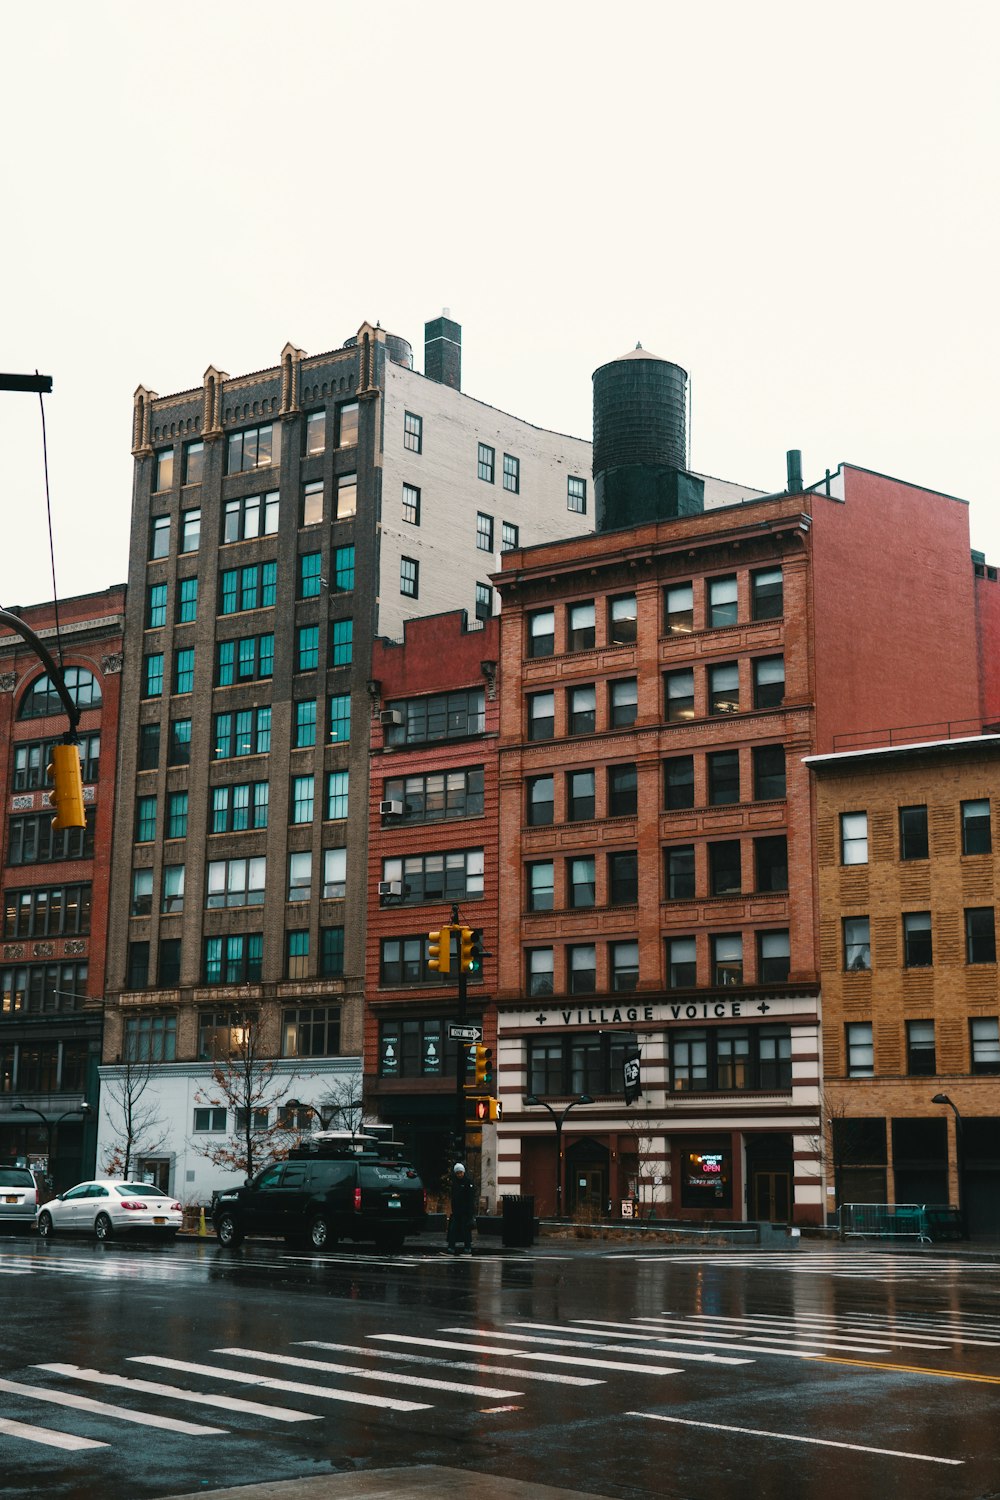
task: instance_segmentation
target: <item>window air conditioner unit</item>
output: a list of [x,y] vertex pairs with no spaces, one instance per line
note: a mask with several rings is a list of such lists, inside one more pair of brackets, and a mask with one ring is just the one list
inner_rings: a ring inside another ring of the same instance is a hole
[[380,881],[378,884],[378,894],[380,898],[391,897],[402,897],[403,893],[403,882],[398,881]]
[[402,712],[396,709],[382,710],[379,715],[380,723],[383,727],[389,727],[402,725],[404,721]]
[[402,816],[404,810],[404,806],[403,802],[397,799],[381,800],[379,809],[382,816]]

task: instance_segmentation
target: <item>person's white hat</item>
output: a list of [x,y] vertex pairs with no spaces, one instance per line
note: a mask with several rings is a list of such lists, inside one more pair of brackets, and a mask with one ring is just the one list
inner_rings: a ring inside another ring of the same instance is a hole
[[456,1163],[453,1169],[455,1174],[464,1174],[466,1170],[464,1164],[460,1163]]

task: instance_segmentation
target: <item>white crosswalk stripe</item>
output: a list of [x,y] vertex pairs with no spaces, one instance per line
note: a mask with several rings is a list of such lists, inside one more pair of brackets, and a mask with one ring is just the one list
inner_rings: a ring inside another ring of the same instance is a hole
[[292,1381],[219,1366],[184,1361],[157,1355],[130,1356],[130,1362],[142,1363],[177,1372],[195,1374],[267,1389],[404,1412],[409,1412],[427,1409],[427,1404],[383,1396],[378,1396]]
[[680,1374],[678,1367],[649,1366],[552,1353],[543,1353],[536,1350],[496,1347],[469,1342],[468,1339],[487,1338],[515,1340],[520,1343],[539,1343],[558,1342],[537,1338],[525,1338],[497,1331],[468,1330],[448,1328],[443,1332],[466,1333],[466,1341],[461,1344],[431,1339],[418,1339],[405,1335],[385,1333],[371,1335],[372,1338],[395,1342],[421,1344],[433,1347],[456,1348],[483,1353],[500,1353],[510,1357],[536,1360],[543,1362],[573,1364],[580,1368],[604,1369],[611,1371],[657,1375]]
[[[311,1340],[302,1342],[302,1347],[312,1347],[329,1351],[368,1355],[398,1362],[435,1366],[458,1370],[483,1372],[482,1362],[454,1360],[424,1355],[407,1354],[394,1349],[368,1348],[357,1346]],[[573,1376],[536,1371],[526,1371],[516,1367],[499,1365],[490,1365],[490,1373],[515,1378],[522,1382],[555,1383],[582,1386],[592,1386],[605,1383],[597,1377]]]
[[319,1420],[317,1414],[278,1406],[244,1400],[230,1395],[217,1395],[145,1380],[108,1373],[71,1364],[56,1362],[36,1365],[34,1368],[93,1384],[103,1385],[225,1410],[290,1423]]
[[874,1249],[800,1250],[767,1251],[748,1248],[737,1252],[707,1250],[686,1254],[662,1251],[609,1252],[602,1257],[610,1261],[654,1262],[662,1266],[695,1265],[702,1269],[709,1267],[737,1268],[745,1271],[782,1269],[800,1275],[832,1275],[855,1279],[885,1281],[909,1281],[916,1278],[933,1280],[969,1272],[987,1272],[994,1276],[1000,1275],[1000,1262],[934,1254],[924,1257],[917,1253],[893,1253]]
[[56,1391],[0,1378],[0,1392],[102,1416],[191,1436],[225,1434],[228,1429],[191,1423],[180,1419],[141,1412],[63,1391]]
[[12,1419],[0,1418],[0,1434],[18,1438],[50,1447],[71,1451],[80,1451],[108,1447],[108,1443],[37,1427]]
[[[628,1344],[596,1343],[583,1343],[579,1335],[585,1333],[586,1329],[566,1329],[565,1325],[527,1322],[512,1322],[509,1326],[517,1329],[536,1330],[540,1332],[578,1333],[578,1337],[557,1339],[539,1338],[533,1342],[556,1343],[593,1351],[640,1353],[648,1352],[633,1347],[633,1343]],[[731,1366],[737,1366],[754,1362],[744,1358],[719,1355],[713,1353],[695,1354],[684,1353],[685,1360]],[[659,1343],[663,1341],[657,1334],[637,1332],[627,1335],[630,1340],[651,1343]],[[589,1324],[598,1320],[583,1320],[573,1319],[572,1323]],[[661,1350],[649,1350],[650,1355],[665,1352]],[[618,1328],[623,1325],[610,1325]]]
[[445,1392],[499,1398],[509,1398],[522,1395],[521,1391],[456,1382],[429,1377],[410,1376],[401,1373],[365,1369],[360,1367],[273,1352],[238,1348],[216,1348],[213,1353],[229,1357],[270,1362],[311,1371],[316,1374],[325,1373],[350,1376],[396,1386],[404,1385]]

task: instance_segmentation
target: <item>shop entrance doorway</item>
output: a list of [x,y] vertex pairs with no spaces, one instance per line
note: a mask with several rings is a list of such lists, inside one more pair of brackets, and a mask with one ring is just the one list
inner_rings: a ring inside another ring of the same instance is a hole
[[565,1151],[565,1197],[568,1214],[573,1215],[580,1212],[600,1219],[606,1214],[609,1180],[609,1149],[588,1137],[576,1142]]

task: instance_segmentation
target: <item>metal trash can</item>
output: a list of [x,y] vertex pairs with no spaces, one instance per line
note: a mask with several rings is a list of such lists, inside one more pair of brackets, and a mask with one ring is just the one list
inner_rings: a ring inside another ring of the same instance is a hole
[[507,1248],[528,1248],[534,1244],[534,1197],[525,1195],[503,1195],[501,1200],[502,1204],[502,1245]]

